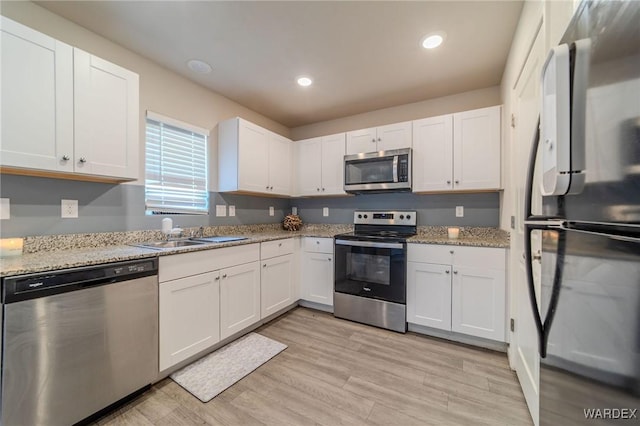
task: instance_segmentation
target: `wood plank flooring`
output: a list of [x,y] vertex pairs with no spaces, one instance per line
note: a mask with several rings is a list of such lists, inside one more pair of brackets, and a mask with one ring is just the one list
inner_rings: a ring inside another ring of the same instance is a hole
[[194,397],[170,379],[159,382],[149,391],[127,405],[99,420],[98,425],[400,425],[532,425],[516,375],[509,369],[506,354],[470,347],[412,333],[400,334],[334,318],[329,314],[299,307],[263,326],[257,332],[289,345],[286,350],[206,404]]

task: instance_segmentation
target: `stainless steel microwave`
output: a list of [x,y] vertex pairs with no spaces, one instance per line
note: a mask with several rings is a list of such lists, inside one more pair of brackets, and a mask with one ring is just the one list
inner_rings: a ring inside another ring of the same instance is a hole
[[344,175],[345,179],[344,188],[347,193],[383,192],[392,191],[411,191],[411,148],[401,149],[349,155],[344,156]]

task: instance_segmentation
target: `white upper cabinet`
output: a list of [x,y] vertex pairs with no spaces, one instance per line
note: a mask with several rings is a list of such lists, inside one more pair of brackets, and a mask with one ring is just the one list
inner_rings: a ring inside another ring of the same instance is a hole
[[73,47],[0,16],[1,29],[0,44],[2,48],[1,75],[1,95],[2,101],[0,162],[4,166],[66,172],[73,172]]
[[139,103],[139,83],[137,74],[103,60],[8,19],[1,17],[2,69],[2,133],[1,164],[6,172],[21,168],[26,175],[37,171],[72,174],[79,180],[84,175],[120,180],[136,179],[138,175]]
[[290,140],[240,118],[236,117],[219,123],[218,152],[219,192],[245,192],[284,196],[291,196],[291,169],[292,163],[291,144]]
[[497,106],[454,114],[454,130],[453,135],[454,159],[453,163],[454,177],[454,188],[458,190],[499,189],[501,185],[501,136],[500,121],[501,107]]
[[138,178],[139,78],[137,74],[74,47],[74,75],[75,145],[74,149],[75,171],[84,174],[120,177],[134,179]]
[[304,140],[295,143],[297,167],[297,195],[305,196],[322,195],[339,195],[344,194],[344,175],[345,133]]
[[406,148],[412,147],[412,122],[402,122],[378,127],[347,132],[346,137],[346,155],[368,152]]
[[413,192],[496,190],[501,188],[501,141],[500,120],[501,106],[480,109],[418,120],[413,122]]

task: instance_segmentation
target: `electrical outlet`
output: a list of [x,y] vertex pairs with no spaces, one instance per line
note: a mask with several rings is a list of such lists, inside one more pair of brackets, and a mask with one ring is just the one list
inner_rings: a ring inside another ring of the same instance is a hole
[[216,216],[219,217],[223,217],[227,215],[226,205],[216,205]]
[[456,206],[455,213],[456,217],[464,217],[464,207],[462,206]]
[[323,217],[328,217],[329,215],[329,209],[328,207],[324,207],[323,210]]
[[61,199],[61,218],[78,218],[78,200],[73,200]]
[[297,215],[298,213],[298,211],[297,206],[296,208],[295,206],[291,208],[291,210],[293,215]]
[[6,219],[10,219],[10,199],[8,198],[0,198],[0,220]]
[[511,216],[510,219],[510,225],[511,229],[515,229],[516,225],[515,224],[515,216]]
[[231,218],[232,217],[236,215],[236,212],[235,205],[232,205],[228,206],[228,214]]
[[275,212],[274,208],[275,207],[271,206],[269,208],[269,216],[274,216]]

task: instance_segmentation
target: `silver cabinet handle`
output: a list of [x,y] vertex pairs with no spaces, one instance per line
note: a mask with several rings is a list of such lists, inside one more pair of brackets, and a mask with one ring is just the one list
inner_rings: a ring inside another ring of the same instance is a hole
[[322,188],[322,191],[325,191],[325,188]]
[[223,274],[222,277],[222,278],[226,278],[227,276],[227,274]]
[[454,271],[454,274],[458,274],[458,271]]
[[451,181],[449,180],[446,181],[447,184],[451,184]]
[[378,137],[377,141],[379,141],[377,142],[381,141],[381,138]]
[[318,193],[320,190],[320,188],[317,188]]
[[459,180],[455,180],[455,184],[459,184]]
[[272,187],[271,185],[270,190],[273,190],[273,186]]
[[282,245],[282,243],[279,243],[278,246],[281,247]]
[[450,274],[450,270],[446,270],[445,272],[446,274]]
[[267,266],[267,264],[263,264],[263,268]]
[[80,163],[86,163],[87,161],[85,157],[81,157],[79,160]]
[[218,280],[220,280],[220,278],[221,277],[217,276],[215,278],[216,282]]
[[330,261],[333,259],[331,258],[326,259],[329,261]]
[[68,155],[63,155],[62,158],[63,161],[67,161],[71,159],[70,158]]
[[316,241],[316,244],[320,244],[320,241]]
[[266,187],[267,191],[269,188],[268,184]]
[[454,250],[450,250],[450,254],[454,254]]
[[373,137],[372,142],[375,143],[376,141],[375,137],[374,139]]

